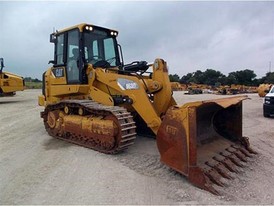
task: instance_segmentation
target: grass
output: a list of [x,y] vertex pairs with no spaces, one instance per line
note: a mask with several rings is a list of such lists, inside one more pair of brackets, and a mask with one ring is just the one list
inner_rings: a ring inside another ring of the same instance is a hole
[[42,82],[25,82],[25,88],[28,89],[41,89],[42,87]]

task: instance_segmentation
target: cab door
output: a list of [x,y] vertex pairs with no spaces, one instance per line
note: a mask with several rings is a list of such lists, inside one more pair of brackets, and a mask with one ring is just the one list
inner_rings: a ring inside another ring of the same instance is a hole
[[66,68],[67,80],[68,84],[79,84],[80,82],[80,61],[81,61],[79,53],[80,53],[79,48],[79,40],[80,38],[78,29],[74,29],[76,30],[72,30],[67,33],[67,38],[66,57]]
[[[65,57],[65,35],[64,33],[57,36],[56,35],[55,45],[54,64],[51,70],[53,76],[50,78],[54,78],[54,81],[51,81],[51,84],[63,85],[67,84],[66,71],[65,62],[66,64]],[[46,71],[43,75],[43,88],[44,88],[45,88],[45,81]],[[45,93],[44,89],[43,89],[43,94]]]

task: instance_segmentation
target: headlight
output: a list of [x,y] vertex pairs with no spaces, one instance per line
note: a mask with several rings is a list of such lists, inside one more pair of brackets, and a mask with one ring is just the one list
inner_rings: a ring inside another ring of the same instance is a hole
[[109,33],[113,36],[117,36],[119,34],[116,32],[112,31]]
[[91,26],[85,26],[85,29],[91,31],[93,30],[93,27]]
[[265,97],[265,104],[270,104],[270,97]]

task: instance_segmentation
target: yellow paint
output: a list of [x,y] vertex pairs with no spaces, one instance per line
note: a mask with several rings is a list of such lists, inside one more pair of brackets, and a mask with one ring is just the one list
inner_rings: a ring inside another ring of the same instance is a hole
[[[44,104],[50,104],[59,102],[65,99],[91,99],[105,105],[114,105],[114,97],[126,97],[131,99],[133,103],[131,104],[122,103],[117,106],[125,106],[130,112],[134,111],[140,115],[147,125],[156,134],[162,122],[161,118],[165,115],[168,109],[168,108],[177,104],[172,96],[171,82],[170,84],[168,73],[167,64],[163,59],[156,59],[152,65],[152,75],[143,75],[142,77],[133,73],[129,74],[120,74],[118,68],[107,69],[103,68],[96,68],[95,70],[91,64],[86,65],[86,72],[88,79],[88,84],[80,84],[68,85],[66,81],[66,76],[62,78],[56,78],[51,71],[54,68],[49,68],[45,76],[46,93],[45,97],[39,97],[39,105]],[[189,128],[188,115],[188,108],[193,107],[198,107],[206,103],[216,103],[225,108],[234,103],[246,99],[245,98],[233,98],[222,100],[216,100],[192,102],[186,104],[181,107],[176,107],[181,111],[174,113],[174,118],[178,118],[182,120],[183,128]],[[77,28],[78,28],[81,33],[87,24],[81,24],[59,31],[64,32]],[[125,82],[130,82],[137,87],[135,88],[124,88],[121,84],[121,79]],[[176,130],[168,128],[171,132]],[[153,95],[153,99],[149,97]]]
[[112,106],[114,105],[114,102],[111,96],[108,94],[102,91],[95,87],[91,86],[90,91],[90,95],[92,99],[93,100],[97,102],[99,102],[105,105]]
[[24,87],[23,78],[19,76],[9,72],[3,72],[1,73],[0,74],[0,91],[1,89],[3,93],[10,93],[18,91],[23,91],[24,89]]
[[39,95],[38,98],[38,105],[41,106],[45,106],[46,104],[45,100],[45,96],[43,95]]

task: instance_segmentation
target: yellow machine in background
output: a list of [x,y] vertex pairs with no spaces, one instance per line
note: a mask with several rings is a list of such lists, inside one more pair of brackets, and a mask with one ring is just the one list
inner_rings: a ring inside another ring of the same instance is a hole
[[15,95],[16,91],[23,91],[24,89],[24,82],[23,78],[17,75],[7,72],[3,72],[4,65],[4,61],[3,58],[0,58],[0,97],[5,96],[11,96]]
[[50,61],[54,65],[43,74],[43,94],[39,96],[39,105],[45,106],[45,110],[41,113],[47,132],[54,137],[108,154],[113,154],[126,149],[133,144],[137,133],[147,134],[151,133],[155,135],[162,162],[187,177],[194,185],[217,194],[214,184],[223,185],[222,178],[231,178],[229,172],[236,172],[238,166],[255,152],[250,148],[248,138],[242,136],[242,101],[248,97],[244,96],[215,100],[191,102],[178,107],[173,97],[168,74],[167,63],[161,59],[156,59],[151,65],[144,61],[137,61],[124,65],[121,48],[117,42],[118,31],[88,24],[81,24],[50,34],[50,40],[55,44],[54,60]]
[[231,95],[247,93],[256,93],[257,91],[257,87],[255,86],[251,86],[239,85],[231,84],[233,85],[228,86],[230,85],[221,85],[215,89],[217,89],[217,90],[216,94],[220,94],[227,95],[225,94]]
[[185,94],[201,94],[204,92],[202,91],[207,91],[211,89],[211,86],[204,84],[200,84],[192,83],[192,82],[188,84],[187,87],[187,91],[189,91]]
[[245,89],[247,93],[257,93],[258,91],[258,87],[256,86],[245,86]]
[[268,93],[272,86],[272,84],[260,84],[257,90],[258,91],[258,95],[261,97],[265,97],[267,93]]
[[181,84],[178,82],[171,82],[171,87],[172,91],[185,91],[187,87],[185,84]]

